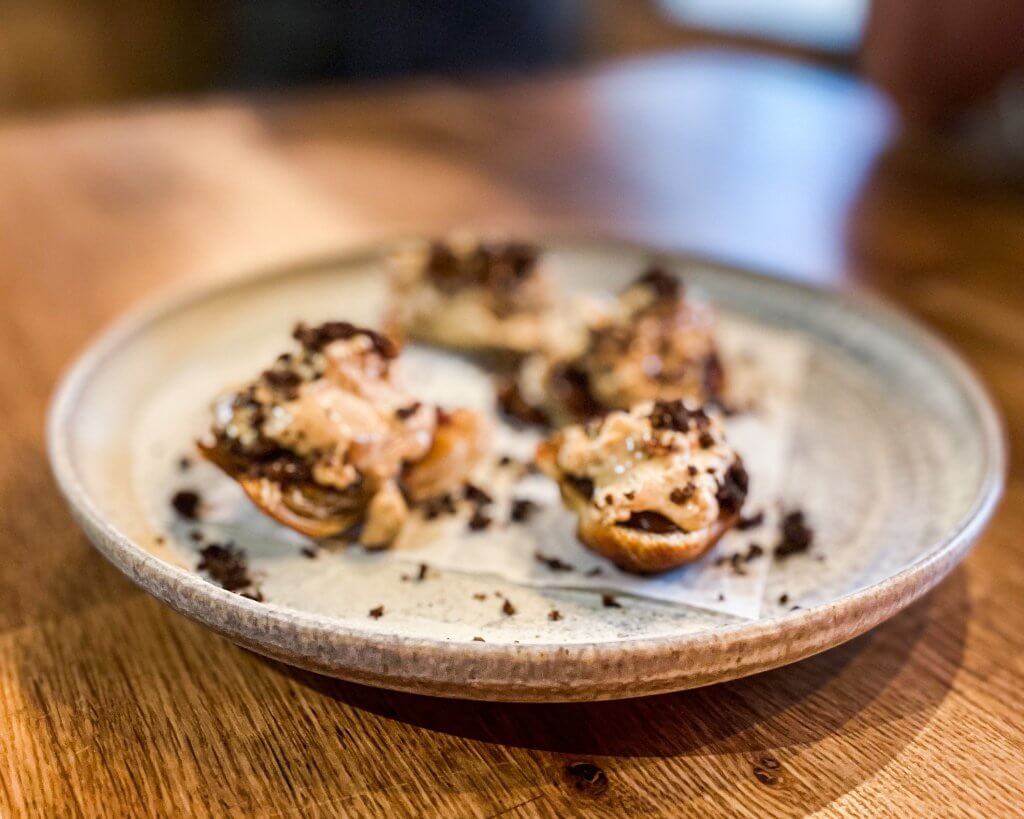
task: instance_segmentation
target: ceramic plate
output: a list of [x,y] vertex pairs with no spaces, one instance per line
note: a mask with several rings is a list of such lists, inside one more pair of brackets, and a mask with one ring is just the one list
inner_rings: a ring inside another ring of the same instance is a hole
[[[795,338],[806,351],[780,471],[779,505],[802,508],[816,532],[810,553],[769,561],[754,615],[627,596],[610,608],[591,590],[545,588],[456,571],[433,571],[424,582],[409,582],[409,566],[390,558],[303,557],[301,539],[256,515],[210,522],[246,546],[266,598],[262,603],[224,590],[198,574],[189,529],[170,520],[166,498],[175,481],[189,482],[174,466],[188,448],[188,435],[167,436],[232,380],[252,375],[283,346],[294,321],[339,318],[373,324],[384,306],[383,248],[377,247],[273,271],[155,302],[108,330],[74,365],[52,400],[48,434],[52,468],[76,518],[98,549],[136,583],[171,607],[250,649],[292,664],[362,683],[444,696],[517,701],[567,701],[636,696],[706,685],[790,663],[846,641],[890,617],[934,586],[962,559],[988,520],[1002,489],[1006,450],[998,417],[983,389],[959,359],[924,329],[871,298],[825,291],[671,254],[656,254],[717,305],[727,322],[762,330],[766,338]],[[566,291],[617,289],[652,256],[651,250],[619,242],[555,241],[548,247]],[[516,616],[503,614],[497,602],[514,598]],[[380,604],[388,615],[374,619],[367,612]]]

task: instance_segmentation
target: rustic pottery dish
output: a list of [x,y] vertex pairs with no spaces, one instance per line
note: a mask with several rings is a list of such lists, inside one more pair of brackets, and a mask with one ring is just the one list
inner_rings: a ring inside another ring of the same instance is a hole
[[[816,531],[814,552],[771,565],[758,619],[628,597],[611,607],[591,591],[534,588],[447,571],[434,573],[427,582],[408,582],[395,562],[311,560],[301,554],[301,541],[267,522],[252,524],[253,553],[266,599],[261,603],[218,587],[199,573],[187,528],[161,525],[155,505],[170,478],[153,465],[180,457],[149,433],[162,415],[174,414],[174,397],[153,403],[175,383],[203,401],[224,385],[225,372],[243,377],[278,344],[294,321],[339,318],[371,324],[381,313],[385,291],[381,263],[387,248],[375,247],[255,275],[153,302],[110,328],[71,368],[53,398],[47,431],[52,468],[75,517],[99,551],[137,584],[173,608],[252,650],[294,665],[370,685],[451,697],[516,701],[571,701],[629,697],[701,686],[791,663],[844,642],[891,617],[933,587],[963,558],[983,529],[1002,491],[1006,451],[1000,421],[986,393],[960,359],[924,329],[873,298],[823,290],[672,254],[657,254],[728,315],[801,337],[811,350],[793,424],[783,497],[806,512]],[[619,242],[577,240],[549,243],[566,289],[615,289],[653,254],[649,249]],[[514,598],[516,616],[503,615],[498,602]],[[387,616],[366,615],[380,605]]]

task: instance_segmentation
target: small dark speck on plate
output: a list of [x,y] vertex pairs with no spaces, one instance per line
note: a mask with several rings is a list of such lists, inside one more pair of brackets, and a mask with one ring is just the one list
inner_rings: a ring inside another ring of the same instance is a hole
[[779,597],[778,601],[780,605],[785,605],[789,600],[788,594],[784,593]]
[[512,603],[506,598],[503,603],[501,611],[504,615],[508,616],[512,616],[516,614],[516,609]]
[[484,638],[479,636],[474,636],[471,641],[480,642],[485,642]]
[[303,546],[300,551],[301,555],[309,559],[314,559],[319,555],[319,550],[315,547],[307,546]]
[[548,614],[548,619],[551,621],[558,621],[562,619],[562,616],[559,610],[553,608]]
[[184,489],[176,492],[171,499],[171,505],[179,515],[185,518],[193,520],[198,519],[198,513],[201,500],[199,495],[195,490]]
[[615,596],[610,594],[602,594],[602,606],[609,608],[623,608]]
[[181,471],[187,471],[191,467],[192,463],[191,458],[184,456],[179,459],[178,464],[178,469]]
[[483,593],[478,592],[473,594],[473,598],[476,600],[482,601],[486,599],[487,595]]
[[374,619],[379,619],[384,613],[384,609],[383,604],[374,608],[369,611],[369,616]]

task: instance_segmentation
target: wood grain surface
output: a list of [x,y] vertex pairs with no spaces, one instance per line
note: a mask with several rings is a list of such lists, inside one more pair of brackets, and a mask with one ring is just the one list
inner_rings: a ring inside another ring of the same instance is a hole
[[[1019,811],[1024,763],[1024,468],[1024,195],[981,181],[935,145],[901,141],[885,102],[853,80],[779,62],[701,52],[627,63],[579,76],[471,87],[434,84],[263,100],[216,99],[0,124],[0,424],[0,816],[256,815],[521,816],[612,815],[1009,815]],[[865,282],[888,294],[952,341],[981,373],[1006,414],[1013,456],[1007,495],[990,529],[966,563],[921,603],[853,643],[785,669],[704,690],[617,703],[535,706],[453,702],[380,691],[309,675],[260,659],[172,613],[131,585],[93,551],[67,515],[49,474],[42,442],[46,400],[61,370],[90,336],[130,304],[170,281],[209,279],[390,233],[468,226],[526,232],[576,229],[624,234],[821,282]]]

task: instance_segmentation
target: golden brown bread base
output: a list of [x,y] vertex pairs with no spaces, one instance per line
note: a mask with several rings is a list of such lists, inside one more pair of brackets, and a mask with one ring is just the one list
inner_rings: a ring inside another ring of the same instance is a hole
[[[619,525],[603,523],[588,513],[592,510],[590,499],[582,496],[569,481],[558,478],[559,488],[566,506],[578,516],[577,536],[589,548],[610,560],[623,570],[640,574],[658,573],[696,561],[709,551],[717,542],[738,520],[739,514],[722,517],[708,529],[707,536],[698,540],[687,539],[693,536],[682,533],[658,534]],[[537,446],[537,461],[543,471],[550,475],[558,469],[555,465],[556,449],[548,440]]]

